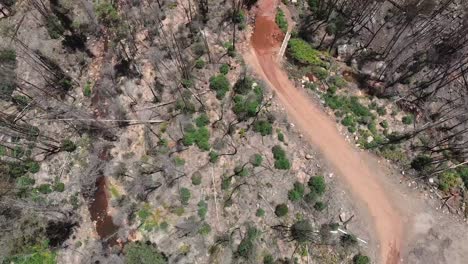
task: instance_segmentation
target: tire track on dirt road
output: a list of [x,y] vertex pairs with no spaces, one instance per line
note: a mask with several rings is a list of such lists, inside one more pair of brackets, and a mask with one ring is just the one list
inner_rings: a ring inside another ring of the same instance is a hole
[[380,263],[393,264],[400,262],[400,251],[403,240],[403,223],[400,211],[393,197],[398,194],[392,192],[391,188],[385,185],[378,174],[384,172],[368,164],[369,155],[358,151],[346,141],[337,129],[335,122],[328,117],[303,91],[296,88],[282,69],[280,64],[277,60],[277,54],[284,36],[275,23],[275,17],[278,0],[259,0],[254,31],[251,37],[250,50],[244,54],[244,58],[257,74],[263,77],[276,93],[277,98],[287,112],[289,117],[298,127],[310,143],[317,147],[324,157],[340,175],[343,181],[349,188],[357,202],[362,204],[370,218],[380,245],[379,249]]

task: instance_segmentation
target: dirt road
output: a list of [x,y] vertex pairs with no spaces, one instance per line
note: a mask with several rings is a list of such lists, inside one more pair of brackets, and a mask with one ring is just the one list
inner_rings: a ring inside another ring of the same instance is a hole
[[377,169],[372,170],[367,163],[368,155],[358,151],[347,142],[337,129],[335,122],[328,117],[319,107],[314,104],[302,90],[296,88],[282,69],[276,58],[284,34],[279,30],[274,21],[278,0],[259,0],[254,32],[251,38],[251,48],[249,53],[244,54],[245,59],[248,63],[274,90],[279,101],[284,107],[289,117],[311,143],[318,148],[331,167],[337,171],[356,199],[365,207],[372,220],[377,238],[380,244],[380,263],[394,264],[400,261],[400,250],[403,239],[403,225],[398,207],[391,193],[377,174],[382,172]]

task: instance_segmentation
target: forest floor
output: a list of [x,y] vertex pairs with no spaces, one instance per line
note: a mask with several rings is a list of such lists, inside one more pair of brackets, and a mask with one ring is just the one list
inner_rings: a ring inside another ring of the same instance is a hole
[[254,31],[248,52],[244,52],[244,58],[257,74],[264,79],[276,93],[277,99],[284,107],[290,118],[298,127],[313,146],[317,147],[332,168],[338,173],[347,189],[353,194],[360,209],[363,223],[374,227],[376,238],[380,245],[374,248],[375,252],[379,252],[380,263],[462,263],[462,257],[468,253],[462,243],[468,239],[466,232],[459,232],[467,229],[466,225],[436,210],[423,200],[418,193],[408,189],[397,181],[398,177],[388,177],[398,173],[390,166],[385,166],[384,161],[364,152],[358,150],[348,143],[338,130],[334,121],[329,118],[302,90],[296,89],[276,58],[283,34],[274,23],[277,1],[266,0],[259,1]]

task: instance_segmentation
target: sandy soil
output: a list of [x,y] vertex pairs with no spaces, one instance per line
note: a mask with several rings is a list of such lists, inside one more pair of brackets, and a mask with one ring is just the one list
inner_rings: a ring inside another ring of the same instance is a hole
[[380,242],[380,253],[383,263],[399,263],[400,248],[403,240],[403,224],[398,207],[394,204],[395,200],[386,191],[378,175],[379,171],[370,169],[366,161],[369,157],[357,151],[347,143],[337,129],[335,123],[300,90],[295,88],[293,83],[289,81],[287,74],[282,70],[276,59],[276,54],[280,46],[283,35],[279,30],[274,22],[277,0],[264,0],[259,2],[259,7],[256,19],[255,28],[251,41],[252,48],[249,54],[245,54],[245,58],[258,74],[264,77],[274,90],[278,99],[285,108],[289,116],[312,144],[318,148],[328,162],[330,166],[338,172],[349,187],[356,198],[366,207],[373,220],[377,237]]

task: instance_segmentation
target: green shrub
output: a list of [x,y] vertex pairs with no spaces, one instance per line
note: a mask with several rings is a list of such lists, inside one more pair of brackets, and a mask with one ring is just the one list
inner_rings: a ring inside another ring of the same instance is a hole
[[342,88],[346,86],[347,84],[346,80],[340,76],[336,75],[329,77],[328,81],[331,85],[336,87],[338,88]]
[[57,252],[50,250],[48,244],[48,240],[33,246],[27,246],[25,250],[20,254],[14,256],[6,257],[2,263],[7,263],[30,264],[53,264],[57,263]]
[[309,204],[315,204],[315,202],[316,202],[319,195],[314,191],[316,190],[312,190],[304,196],[304,201],[308,203]]
[[53,191],[50,184],[42,184],[38,186],[37,189],[40,193],[44,194],[48,194],[52,192]]
[[204,236],[208,235],[211,231],[211,226],[207,223],[203,223],[198,230],[198,233],[203,236]]
[[272,148],[273,155],[275,159],[275,161],[274,165],[276,169],[279,169],[286,170],[290,169],[291,165],[288,159],[287,159],[285,151],[278,145],[277,145]]
[[124,249],[125,263],[128,264],[164,264],[168,263],[167,257],[156,249],[152,244],[136,242],[131,242],[126,245]]
[[236,252],[237,255],[246,259],[250,259],[248,258],[253,255],[254,251],[255,240],[259,237],[260,233],[261,232],[254,227],[249,227],[246,235],[241,241]]
[[314,65],[323,66],[324,64],[320,57],[320,52],[312,48],[310,44],[303,40],[299,38],[290,38],[288,45],[288,50],[293,59],[303,64],[310,65]]
[[19,188],[26,188],[34,185],[35,184],[35,180],[34,179],[27,176],[22,176],[16,179],[16,186]]
[[65,186],[63,182],[59,182],[55,184],[54,187],[54,191],[59,192],[63,192],[65,190]]
[[342,97],[330,94],[327,93],[323,98],[324,98],[325,104],[329,107],[334,110],[342,108],[344,104]]
[[0,49],[0,63],[16,63],[16,51],[13,49]]
[[209,160],[211,163],[215,163],[217,162],[219,158],[219,154],[215,151],[210,151],[209,156]]
[[232,20],[235,24],[239,24],[244,23],[245,19],[245,15],[243,11],[243,10],[238,9],[240,10],[235,10],[232,15]]
[[356,122],[353,116],[351,115],[349,115],[345,117],[341,122],[341,124],[347,127],[354,127],[356,126]]
[[286,214],[287,216],[288,211],[288,207],[287,205],[283,203],[284,204],[280,204],[276,206],[275,211],[276,216],[281,217],[285,216]]
[[275,262],[275,261],[272,255],[270,254],[268,254],[264,256],[263,260],[263,264],[274,264]]
[[277,8],[277,12],[276,14],[275,21],[279,28],[285,33],[287,32],[288,28],[288,23],[284,13],[280,8]]
[[87,82],[84,87],[83,90],[83,95],[87,97],[90,97],[92,95],[91,84],[90,82]]
[[343,247],[348,248],[356,245],[357,243],[357,238],[353,235],[349,234],[345,234],[340,238],[340,242]]
[[404,116],[402,119],[403,124],[409,125],[413,123],[414,121],[414,116],[412,115],[406,115],[408,116]]
[[230,84],[228,80],[225,75],[221,74],[220,74],[210,78],[210,89],[214,90],[216,93],[217,98],[220,99],[224,98],[225,94],[229,91],[230,85]]
[[385,129],[387,129],[389,126],[388,122],[386,121],[388,120],[383,120],[380,124],[381,127]]
[[411,165],[411,167],[417,171],[422,171],[428,169],[432,162],[432,158],[428,156],[424,155],[420,155],[418,156],[412,160]]
[[250,159],[251,164],[255,167],[257,167],[261,165],[263,161],[263,159],[262,155],[258,154],[255,154],[251,156]]
[[188,203],[191,197],[191,193],[190,190],[184,187],[183,187],[181,188],[180,189],[180,199],[182,204],[184,205],[188,205]]
[[46,18],[46,25],[45,25],[49,35],[52,39],[57,39],[61,37],[64,34],[65,30],[65,29],[58,18],[54,15],[51,15]]
[[[22,110],[32,101],[27,97],[22,95],[16,95],[11,98],[12,102]],[[1,93],[1,90],[0,92]],[[0,96],[1,98],[1,95]]]
[[257,208],[256,215],[258,217],[263,217],[265,215],[265,211],[261,208],[259,208],[258,210]]
[[355,264],[370,264],[371,262],[370,263],[370,258],[367,256],[359,254],[358,253],[355,257],[354,255],[353,262]]
[[384,107],[378,107],[376,110],[379,116],[383,116],[386,115],[386,108]]
[[277,145],[275,145],[272,149],[272,151],[273,155],[276,160],[281,159],[287,158],[286,157],[286,153],[282,148],[281,146]]
[[326,189],[326,185],[324,177],[320,175],[312,177],[311,177],[308,182],[308,185],[312,192],[316,193],[316,194],[320,195],[324,194]]
[[96,12],[100,22],[109,27],[112,26],[116,26],[120,21],[120,17],[117,10],[116,9],[112,3],[108,0],[103,0],[105,1],[100,1],[98,5],[96,7]]
[[294,201],[292,202],[302,200],[303,196],[304,196],[305,188],[303,184],[299,182],[296,181],[294,184],[293,189],[292,189],[288,192],[288,196],[289,200]]
[[328,95],[329,94],[333,94],[332,95],[336,93],[337,89],[337,87],[335,86],[329,86],[327,90]]
[[317,201],[314,206],[314,209],[318,211],[322,211],[326,208],[326,204],[324,202],[318,201]]
[[201,173],[197,171],[198,172],[193,173],[191,178],[192,184],[196,186],[201,184],[202,182],[202,177]]
[[192,47],[192,51],[193,51],[195,55],[200,56],[204,55],[206,52],[206,47],[204,43],[202,42],[196,42]]
[[283,170],[287,170],[291,168],[291,165],[289,160],[287,159],[279,159],[274,162],[274,167],[277,169]]
[[284,134],[280,131],[279,130],[277,137],[278,135],[278,140],[282,142],[284,142],[285,138],[284,140]]
[[[311,69],[312,74],[318,78],[318,79],[323,80],[327,79],[328,75],[329,75],[328,71],[324,68],[319,66],[313,66]],[[335,86],[335,90],[336,92],[336,88]]]
[[439,175],[439,189],[446,192],[452,189],[453,188],[461,186],[462,180],[460,176],[457,172],[453,170],[449,170]]
[[177,156],[174,158],[174,162],[175,166],[179,166],[178,167],[185,165],[185,161],[184,159]]
[[234,103],[233,107],[233,111],[237,116],[240,121],[246,120],[248,118],[256,116],[259,108],[264,97],[260,97],[254,94],[249,94],[248,96],[236,95],[233,99]]
[[181,83],[184,88],[188,88],[193,87],[193,80],[191,79],[183,79],[182,78]]
[[208,210],[208,205],[205,201],[201,200],[198,204],[198,215],[202,221],[203,220],[204,220]]
[[197,126],[198,127],[203,127],[209,124],[210,122],[209,118],[208,117],[205,113],[203,113],[195,119],[195,123]]
[[202,59],[200,58],[196,60],[195,63],[195,68],[199,69],[203,69],[205,66],[205,61]]
[[227,75],[229,71],[229,65],[225,64],[222,64],[219,69],[219,72],[224,75]]
[[63,140],[61,144],[61,150],[68,152],[72,152],[76,150],[77,146],[72,141],[68,139],[64,140]]
[[465,186],[465,188],[467,188],[468,190],[468,166],[460,166],[457,170]]
[[250,91],[252,90],[254,81],[253,80],[253,79],[247,76],[245,76],[240,78],[236,81],[236,82],[233,88],[233,90],[237,93],[245,95]]
[[255,121],[253,125],[253,131],[260,133],[262,136],[266,136],[272,134],[272,125],[267,120],[261,119],[256,121]]
[[27,160],[24,164],[26,168],[29,172],[34,173],[32,174],[39,172],[40,168],[40,164],[39,163],[32,160]]
[[201,150],[206,151],[210,149],[211,147],[208,141],[210,136],[209,130],[205,127],[202,127],[198,129],[191,127],[187,129],[186,129],[182,142],[185,146],[190,146],[194,144],[195,143]]

